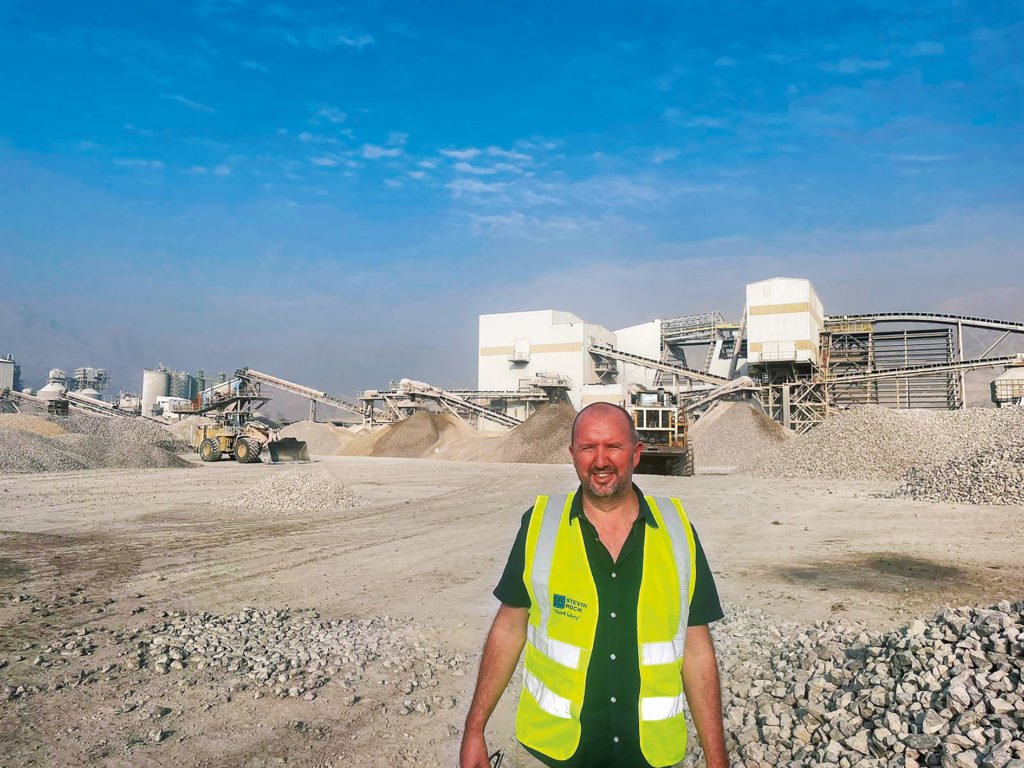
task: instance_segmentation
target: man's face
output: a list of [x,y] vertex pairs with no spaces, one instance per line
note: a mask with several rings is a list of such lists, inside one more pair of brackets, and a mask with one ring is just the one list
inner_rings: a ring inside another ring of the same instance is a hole
[[633,444],[630,426],[625,415],[620,410],[609,408],[596,408],[581,415],[577,421],[574,439],[570,449],[575,469],[585,492],[594,497],[605,498],[618,496],[631,488],[633,470],[639,462],[642,444]]

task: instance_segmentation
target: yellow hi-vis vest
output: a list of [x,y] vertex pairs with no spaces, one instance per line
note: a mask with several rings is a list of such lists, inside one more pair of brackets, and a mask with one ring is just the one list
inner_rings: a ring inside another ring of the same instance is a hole
[[[577,751],[581,733],[580,717],[599,613],[596,586],[589,566],[579,522],[568,524],[574,495],[537,497],[529,525],[526,542],[524,581],[531,599],[522,691],[516,717],[516,736],[523,744],[557,760],[567,760]],[[689,607],[695,584],[695,541],[680,500],[645,497],[658,526],[646,528],[637,616],[638,643],[637,656],[640,670],[639,729],[641,752],[652,766],[672,766],[684,758],[687,740],[681,672]]]

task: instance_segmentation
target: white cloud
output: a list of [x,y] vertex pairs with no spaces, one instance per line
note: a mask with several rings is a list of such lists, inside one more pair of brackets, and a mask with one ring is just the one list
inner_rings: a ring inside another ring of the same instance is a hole
[[528,163],[533,161],[532,156],[512,150],[508,150],[495,146],[491,146],[487,148],[487,154],[492,157],[497,157],[509,160]]
[[680,154],[680,150],[673,148],[660,148],[653,151],[651,159],[654,164],[659,164],[676,159]]
[[143,170],[161,170],[165,167],[163,162],[158,160],[133,158],[117,158],[113,161],[118,166]]
[[361,154],[365,159],[378,159],[388,157],[396,157],[402,154],[402,150],[398,148],[388,148],[370,144],[364,144]]
[[909,50],[908,55],[912,57],[926,57],[943,55],[945,52],[945,46],[940,43],[932,41],[920,41]]
[[559,205],[563,204],[561,200],[552,196],[527,190],[522,193],[521,198],[527,205],[550,205],[552,204]]
[[408,174],[410,177],[418,180],[422,180],[426,177],[426,173],[423,171],[410,171]]
[[340,164],[338,159],[332,156],[320,156],[311,158],[310,162],[315,166],[320,167],[336,167]]
[[265,65],[256,61],[248,60],[242,62],[241,66],[252,71],[263,73],[265,74],[269,72],[269,68]]
[[420,167],[429,169],[433,169],[437,167],[436,163],[430,160],[421,160],[416,164]]
[[476,179],[458,179],[446,185],[455,197],[459,197],[465,194],[493,194],[502,192],[506,185],[498,182],[488,183],[483,182]]
[[480,235],[537,240],[544,240],[577,234],[592,227],[593,222],[587,220],[568,217],[556,217],[540,218],[528,216],[517,211],[508,214],[498,215],[470,215],[471,231],[475,234]]
[[342,46],[355,48],[359,50],[375,44],[375,40],[369,33],[345,27],[327,26],[320,26],[307,29],[305,35],[305,41],[311,48],[321,51],[328,51]]
[[890,60],[866,60],[855,57],[846,57],[835,63],[824,63],[819,66],[821,70],[832,73],[847,74],[859,74],[865,72],[887,70],[891,65]]
[[227,176],[231,174],[231,170],[229,166],[225,164],[219,164],[213,168],[213,174],[219,176]]
[[199,112],[209,113],[216,112],[214,108],[205,104],[189,99],[179,94],[175,94],[163,93],[160,98],[178,103],[194,111]]
[[724,126],[724,121],[719,119],[705,116],[698,116],[688,120],[683,123],[684,127],[695,128],[720,128]]
[[936,155],[914,154],[898,154],[891,156],[893,160],[901,162],[928,164],[941,163],[953,158],[949,155]]
[[493,168],[478,167],[466,162],[459,162],[454,165],[454,169],[459,172],[477,175],[490,175],[495,173],[498,171]]
[[302,142],[307,143],[319,143],[336,144],[340,143],[339,140],[333,137],[316,134],[307,131],[303,131],[298,135],[298,139]]
[[403,185],[400,180],[390,178],[384,180],[384,185],[390,188],[399,188]]
[[198,165],[194,165],[184,170],[183,173],[190,175],[203,175],[207,173],[208,169],[204,166]]
[[717,59],[713,64],[717,67],[731,67],[736,66],[737,63],[736,60],[728,56],[722,56]]
[[131,123],[127,123],[123,126],[125,131],[143,137],[149,138],[155,136],[154,131],[148,129],[140,128]]
[[388,134],[387,144],[394,146],[403,146],[407,143],[409,135],[408,133],[393,131]]
[[323,119],[330,123],[337,124],[347,121],[347,113],[331,105],[321,104],[316,107],[314,119],[309,122],[316,124],[318,119]]
[[480,155],[482,150],[475,148],[464,148],[466,149],[452,150],[441,150],[441,154],[447,157],[457,160],[470,160]]

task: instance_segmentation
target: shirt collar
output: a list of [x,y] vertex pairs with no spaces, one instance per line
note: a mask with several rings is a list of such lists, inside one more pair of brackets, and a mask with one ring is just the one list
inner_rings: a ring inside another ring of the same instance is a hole
[[[632,487],[638,499],[639,505],[639,515],[638,520],[643,519],[647,525],[654,528],[658,527],[657,522],[643,493],[635,483],[632,483]],[[582,491],[582,486],[578,486],[574,494],[569,515],[569,524],[572,525],[573,520],[583,515],[582,500],[583,496]]]

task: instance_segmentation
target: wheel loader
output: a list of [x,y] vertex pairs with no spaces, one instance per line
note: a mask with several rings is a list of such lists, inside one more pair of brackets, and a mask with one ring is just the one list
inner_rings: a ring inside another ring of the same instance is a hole
[[225,455],[240,463],[270,463],[310,461],[307,443],[293,438],[279,436],[279,425],[270,420],[247,411],[229,411],[218,413],[213,424],[194,427],[191,443],[203,462],[217,462]]

